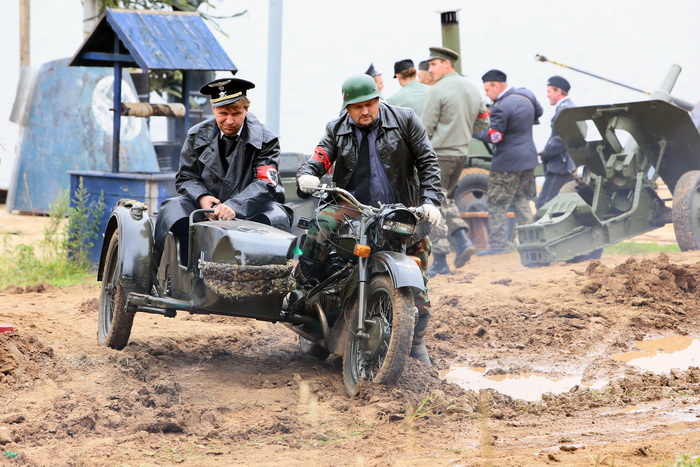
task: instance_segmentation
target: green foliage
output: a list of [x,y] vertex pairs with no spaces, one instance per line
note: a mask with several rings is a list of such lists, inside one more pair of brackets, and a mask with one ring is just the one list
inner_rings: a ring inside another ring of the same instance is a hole
[[74,206],[70,207],[68,190],[61,192],[55,202],[50,205],[49,223],[44,229],[42,239],[35,244],[27,244],[11,245],[9,235],[5,234],[3,240],[3,254],[0,258],[0,289],[9,285],[22,286],[45,282],[58,286],[74,284],[83,280],[90,270],[90,263],[88,259],[88,252],[98,237],[101,217],[105,207],[103,194],[97,201],[91,201],[81,179],[78,188],[75,193]]
[[655,243],[645,243],[629,241],[618,243],[604,248],[604,254],[623,255],[630,255],[650,253],[671,253],[680,252],[680,249],[677,244],[667,245],[662,245]]
[[700,467],[700,456],[691,456],[686,454],[682,454],[677,458],[673,461],[667,464],[665,464],[669,467]]

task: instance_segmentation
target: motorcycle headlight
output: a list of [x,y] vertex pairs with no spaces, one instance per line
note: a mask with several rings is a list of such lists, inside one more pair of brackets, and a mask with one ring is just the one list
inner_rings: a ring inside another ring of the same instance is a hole
[[415,232],[417,220],[414,214],[405,209],[397,209],[389,212],[382,217],[381,222],[381,230],[386,238],[392,239],[403,240],[409,237]]

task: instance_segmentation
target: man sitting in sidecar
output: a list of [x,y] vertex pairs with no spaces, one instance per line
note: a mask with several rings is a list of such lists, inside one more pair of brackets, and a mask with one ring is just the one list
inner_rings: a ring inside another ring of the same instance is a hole
[[181,196],[169,199],[162,203],[156,222],[154,257],[157,264],[163,249],[167,233],[171,230],[179,241],[182,265],[187,263],[189,216],[195,209],[214,209],[213,213],[205,214],[210,220],[248,219],[289,231],[293,217],[290,209],[284,205],[284,189],[279,182],[278,169],[280,151],[279,138],[260,122],[248,111],[250,103],[246,91],[255,87],[253,83],[245,80],[232,77],[214,80],[200,88],[201,93],[210,96],[214,116],[190,129],[181,152],[180,167],[176,177],[176,187]]

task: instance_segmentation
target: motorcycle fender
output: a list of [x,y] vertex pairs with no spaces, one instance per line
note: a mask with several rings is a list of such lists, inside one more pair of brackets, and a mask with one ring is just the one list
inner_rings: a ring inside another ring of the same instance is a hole
[[147,293],[151,285],[151,257],[153,249],[153,228],[152,223],[146,210],[137,205],[132,206],[118,205],[113,212],[105,231],[97,277],[98,281],[102,280],[104,269],[104,264],[110,239],[117,228],[119,239],[118,262],[122,269],[120,274],[123,287],[129,291]]
[[422,273],[417,264],[409,257],[401,253],[389,251],[382,251],[372,255],[370,266],[370,271],[371,275],[388,272],[395,288],[411,287],[423,290],[425,285]]

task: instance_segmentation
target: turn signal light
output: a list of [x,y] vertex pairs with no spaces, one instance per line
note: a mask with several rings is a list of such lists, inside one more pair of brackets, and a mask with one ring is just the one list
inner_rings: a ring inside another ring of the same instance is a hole
[[410,258],[417,264],[419,268],[422,266],[422,262],[420,258],[416,256],[409,256],[409,258]]
[[356,244],[354,248],[354,253],[356,256],[361,257],[368,258],[370,255],[371,249],[368,245]]

